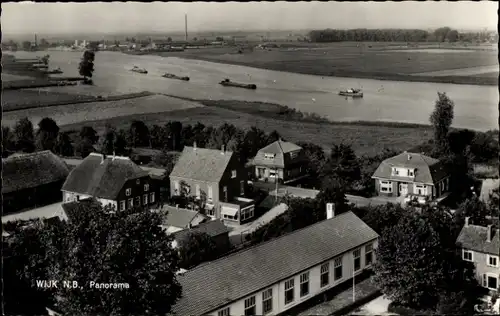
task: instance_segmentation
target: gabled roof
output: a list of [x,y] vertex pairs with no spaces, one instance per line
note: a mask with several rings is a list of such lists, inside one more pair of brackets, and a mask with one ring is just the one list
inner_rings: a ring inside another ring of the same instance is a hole
[[492,233],[492,238],[491,242],[487,242],[487,232],[488,228],[483,226],[473,225],[469,224],[468,226],[464,226],[461,231],[457,239],[457,243],[460,247],[479,252],[484,253],[500,256],[500,248],[499,229],[493,229]]
[[261,244],[196,267],[177,278],[183,289],[183,296],[173,308],[173,312],[177,315],[204,315],[214,310],[274,284],[305,270],[360,246],[377,238],[378,234],[350,211],[331,219],[320,222]]
[[187,228],[192,221],[197,215],[204,216],[199,212],[187,209],[172,207],[174,206],[163,206],[161,210],[164,211],[168,211],[167,215],[165,219],[164,225],[176,227],[181,228]]
[[[265,166],[270,166],[285,167],[285,159],[284,154],[300,150],[303,148],[291,142],[287,142],[280,140],[278,140],[259,150],[253,160],[253,164]],[[275,156],[272,160],[265,158],[265,154],[275,154]]]
[[216,237],[220,235],[229,233],[230,229],[224,225],[220,219],[216,219],[202,223],[194,227],[175,232],[172,234],[177,241],[181,243],[186,240],[190,233],[204,233],[211,237]]
[[202,148],[187,147],[186,146],[174,167],[170,175],[172,177],[177,177],[186,179],[213,182],[218,182],[222,177],[230,161],[233,156],[233,152]]
[[43,185],[59,181],[63,181],[68,175],[70,170],[64,161],[50,151],[49,150],[27,154],[22,154],[14,155],[2,160],[2,194],[8,193],[24,189],[33,188]]
[[447,176],[448,173],[443,163],[436,159],[417,153],[409,153],[405,152],[387,159],[382,162],[376,170],[372,177],[394,180],[408,181],[408,177],[398,176],[392,176],[392,167],[412,168],[416,168],[415,177],[413,182],[422,183],[433,184]]
[[70,173],[62,188],[63,191],[73,192],[92,196],[96,198],[115,199],[127,180],[138,178],[149,175],[127,157],[117,157],[109,156],[103,159],[102,155],[93,153],[88,156],[77,166]]

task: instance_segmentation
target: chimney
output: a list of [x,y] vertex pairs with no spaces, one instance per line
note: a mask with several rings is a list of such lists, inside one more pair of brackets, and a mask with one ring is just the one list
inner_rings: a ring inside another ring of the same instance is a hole
[[467,227],[469,226],[469,221],[470,217],[465,217],[465,222],[464,226]]
[[196,150],[197,146],[196,141],[194,141],[193,145],[193,149]]
[[104,163],[105,159],[106,159],[106,155],[104,154],[102,154],[101,157],[101,164]]
[[490,225],[487,225],[487,242],[491,242],[493,233],[493,227],[490,223]]
[[407,154],[407,158],[409,162],[411,159],[411,155],[409,154]]
[[112,159],[114,160],[116,158],[115,151],[113,151],[113,158]]
[[192,224],[190,223],[188,223],[188,229],[191,229],[192,228]]
[[334,217],[335,215],[335,207],[333,203],[327,203],[326,205],[327,219],[330,219]]
[[222,146],[221,150],[223,155],[225,152],[225,145],[222,145]]
[[176,204],[175,206],[178,210],[179,208],[179,204]]

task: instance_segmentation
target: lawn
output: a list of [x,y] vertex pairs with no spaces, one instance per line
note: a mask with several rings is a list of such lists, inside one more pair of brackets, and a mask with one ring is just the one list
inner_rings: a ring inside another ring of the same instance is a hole
[[199,107],[181,110],[158,113],[139,114],[92,121],[88,120],[84,122],[63,126],[62,130],[78,130],[85,125],[93,126],[98,132],[103,130],[107,122],[118,128],[128,129],[132,120],[140,120],[145,122],[150,126],[154,124],[163,125],[169,121],[176,120],[186,124],[193,124],[200,122],[208,126],[218,126],[224,123],[233,124],[239,128],[246,129],[255,126],[267,132],[277,130],[284,138],[293,142],[308,142],[315,143],[329,150],[333,143],[337,144],[342,142],[351,144],[358,155],[367,154],[372,155],[377,154],[385,148],[399,150],[406,150],[431,137],[431,128],[415,126],[406,127],[369,123],[365,124],[343,123],[303,122],[282,120],[244,113],[217,107]]
[[491,49],[459,49],[455,47],[450,47],[449,52],[433,53],[437,50],[433,47],[418,51],[407,49],[392,50],[391,45],[376,43],[361,43],[344,42],[340,43],[318,44],[309,44],[302,47],[282,48],[276,48],[269,50],[257,49],[243,49],[242,53],[238,53],[238,47],[192,49],[181,52],[165,52],[156,54],[163,56],[171,56],[242,65],[258,68],[326,76],[352,77],[410,81],[428,81],[485,84],[497,84],[498,78],[478,75],[442,76],[411,76],[411,74],[475,67],[498,65],[498,52]]
[[43,89],[33,90],[28,90],[24,89],[22,90],[4,90],[2,93],[2,107],[4,111],[19,110],[34,106],[49,106],[55,104],[74,102],[80,102],[84,100],[90,101],[96,99],[93,97],[85,96],[74,94],[48,92]]

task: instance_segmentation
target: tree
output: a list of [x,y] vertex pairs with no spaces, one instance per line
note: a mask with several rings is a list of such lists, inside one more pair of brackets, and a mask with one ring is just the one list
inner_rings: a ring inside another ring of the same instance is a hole
[[323,165],[326,161],[326,156],[322,147],[311,143],[299,143],[297,144],[303,148],[304,154],[307,158],[306,163],[306,169],[311,178],[315,179],[319,177],[321,169],[322,169]]
[[59,128],[56,122],[52,118],[44,117],[38,124],[38,129],[36,135],[36,146],[38,150],[49,150],[54,151],[59,131]]
[[172,38],[170,37],[168,37],[167,39],[167,43],[168,41],[169,43],[172,42]]
[[[178,270],[178,256],[171,246],[172,238],[161,229],[162,219],[160,214],[137,209],[115,212],[109,207],[103,208],[98,202],[89,203],[76,203],[74,220],[56,225],[49,225],[39,232],[40,238],[33,237],[31,242],[36,242],[40,247],[41,258],[48,262],[41,271],[47,275],[46,279],[76,281],[81,288],[56,288],[54,294],[61,298],[56,305],[65,315],[155,315],[169,313],[173,304],[180,298],[181,288],[174,273]],[[98,289],[89,287],[91,281],[99,283],[129,284],[121,289]],[[37,267],[36,262],[26,250],[29,257],[28,272],[32,274],[31,267]]]
[[55,148],[54,147],[56,153],[62,156],[69,157],[74,156],[74,148],[71,142],[71,140],[67,132],[60,132],[57,137],[56,141]]
[[435,107],[434,111],[430,114],[430,122],[433,126],[434,132],[434,142],[435,148],[437,152],[445,152],[448,147],[447,140],[447,136],[454,117],[454,105],[453,101],[449,99],[446,93],[442,93],[438,92],[438,99],[435,103]]
[[268,136],[267,140],[267,144],[270,144],[283,138],[281,136],[276,130],[273,130]]
[[446,37],[449,42],[457,42],[459,38],[459,34],[457,30],[452,30],[447,33]]
[[435,35],[438,42],[444,42],[447,38],[448,34],[452,31],[449,27],[442,27],[440,28],[439,28],[434,31],[434,35]]
[[16,122],[14,129],[14,131],[16,142],[16,149],[28,153],[32,153],[35,149],[34,132],[33,123],[27,118],[25,117]]
[[247,157],[254,157],[260,149],[267,145],[267,136],[264,131],[261,130],[254,126],[253,126],[245,133],[244,140],[244,145],[245,151],[244,155]]
[[123,135],[117,132],[115,128],[108,124],[106,124],[104,133],[99,140],[99,148],[101,153],[108,155],[116,154],[117,155],[126,155],[126,141]]
[[179,265],[181,268],[188,269],[192,268],[204,262],[213,260],[217,258],[218,252],[217,247],[215,243],[208,234],[204,233],[196,232],[190,232],[187,237],[185,241],[180,243],[179,252]]
[[182,133],[183,127],[181,122],[176,121],[172,121],[164,125],[163,131],[163,138],[164,146],[167,150],[171,150],[176,151],[180,150],[182,146]]
[[9,153],[15,149],[15,138],[9,126],[2,126],[2,157],[7,157]]
[[361,169],[357,158],[351,146],[344,144],[334,145],[327,161],[323,166],[321,173],[323,180],[323,186],[328,186],[331,179],[348,189],[350,189],[354,182],[361,179]]
[[87,50],[88,51],[85,51],[82,57],[81,61],[79,65],[79,74],[85,78],[85,80],[92,77],[94,70],[94,68],[95,52]]
[[137,120],[133,120],[129,129],[128,141],[129,147],[150,147],[150,136],[149,129],[146,124],[142,121]]
[[325,212],[327,203],[333,203],[335,215],[341,214],[346,212],[350,210],[349,204],[345,195],[344,187],[339,183],[334,180],[330,180],[320,192],[317,196],[316,200],[319,204],[319,208]]
[[377,251],[377,261],[374,265],[374,280],[379,286],[383,294],[398,304],[419,310],[426,309],[437,309],[443,295],[450,295],[459,291],[465,291],[467,298],[472,298],[472,291],[477,284],[474,277],[474,266],[462,260],[456,249],[454,242],[451,238],[447,237],[449,230],[443,216],[438,218],[426,215],[420,215],[414,211],[408,211],[402,215],[396,226],[388,226],[381,235]]
[[500,187],[496,186],[489,195],[489,206],[491,214],[496,217],[500,217],[499,207],[500,203],[499,198],[499,188]]
[[396,226],[398,222],[400,217],[407,211],[402,208],[400,204],[387,203],[386,205],[369,206],[365,208],[363,216],[359,216],[364,222],[378,233],[382,234],[385,228]]
[[457,215],[465,217],[470,217],[472,221],[475,225],[486,226],[488,223],[487,217],[491,215],[491,211],[484,202],[479,199],[475,194],[471,198],[467,199],[460,204],[457,210]]
[[97,131],[90,126],[83,126],[81,130],[80,131],[80,138],[89,140],[92,145],[93,145],[97,142],[99,138],[97,134]]
[[29,41],[23,41],[22,44],[23,51],[24,50],[28,51],[31,50],[31,42]]

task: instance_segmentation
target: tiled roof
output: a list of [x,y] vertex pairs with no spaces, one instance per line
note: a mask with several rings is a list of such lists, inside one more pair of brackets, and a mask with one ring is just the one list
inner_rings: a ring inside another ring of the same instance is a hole
[[192,229],[186,229],[179,231],[173,233],[174,238],[179,242],[185,241],[189,235],[189,233],[205,233],[211,237],[215,237],[229,232],[231,230],[223,224],[221,220],[217,219],[215,220],[207,221],[191,228]]
[[413,182],[422,183],[433,184],[442,179],[448,175],[444,165],[439,160],[417,153],[407,153],[405,152],[385,160],[381,163],[373,175],[373,177],[394,180],[408,181],[408,177],[396,176],[392,176],[392,167],[416,168],[415,177]]
[[42,185],[64,180],[68,175],[70,170],[64,161],[50,151],[49,150],[27,154],[14,155],[2,160],[2,194],[4,194],[20,190],[37,187]]
[[174,206],[168,206],[164,205],[161,210],[168,212],[164,224],[167,226],[171,226],[181,228],[187,228],[191,222],[196,216],[196,215],[200,214],[199,212],[187,209],[172,207]]
[[493,234],[491,242],[487,242],[487,227],[469,224],[468,226],[464,226],[461,231],[457,239],[457,243],[460,247],[479,252],[497,255],[500,255],[500,248],[499,229],[493,229]]
[[233,152],[202,148],[195,148],[186,146],[174,167],[170,175],[171,176],[187,179],[211,182],[219,182],[228,165],[233,154]]
[[202,265],[188,271],[178,279],[183,289],[183,296],[173,308],[173,312],[177,315],[201,315],[205,314],[257,291],[264,289],[278,282],[377,238],[377,233],[351,212],[347,212],[330,219],[315,224],[242,251]]
[[8,215],[2,216],[2,224],[11,221],[24,220],[37,219],[37,218],[44,219],[42,218],[48,219],[54,217],[59,217],[64,220],[64,213],[60,202],[48,205],[31,210]]
[[113,157],[108,156],[103,160],[101,155],[92,153],[88,156],[77,166],[70,173],[62,188],[63,191],[73,192],[92,196],[98,198],[115,199],[127,180],[133,179],[146,176],[147,172],[143,170],[128,158],[124,157]]
[[[153,178],[159,179],[163,179],[165,177],[169,175],[167,174],[166,173],[166,169],[160,168],[156,168],[143,166],[139,166],[141,169],[149,173],[149,175]],[[77,159],[65,158],[63,159],[70,168],[70,169],[74,169],[74,168],[79,165],[84,161],[81,159]]]
[[[289,142],[281,141],[283,140],[278,140],[259,150],[254,158],[252,163],[255,165],[268,166],[285,167],[285,159],[284,154],[302,149],[301,147],[295,144]],[[265,153],[271,154],[275,154],[275,159],[269,159],[265,158]]]

